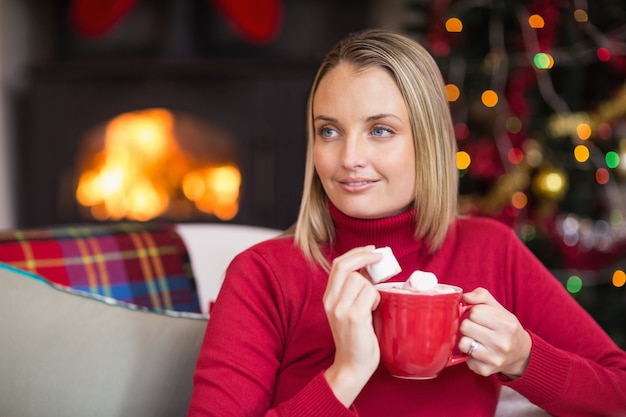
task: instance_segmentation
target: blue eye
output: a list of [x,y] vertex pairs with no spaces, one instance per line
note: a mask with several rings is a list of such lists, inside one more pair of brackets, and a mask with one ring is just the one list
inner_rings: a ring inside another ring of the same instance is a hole
[[387,137],[392,135],[393,133],[394,132],[390,129],[385,127],[376,127],[372,129],[372,132],[373,136],[380,137]]
[[326,127],[320,129],[319,133],[322,137],[326,138],[330,138],[336,136],[336,131],[333,129]]

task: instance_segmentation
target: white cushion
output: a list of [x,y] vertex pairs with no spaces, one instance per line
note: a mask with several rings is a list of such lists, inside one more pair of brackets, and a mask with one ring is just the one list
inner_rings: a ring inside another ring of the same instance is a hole
[[0,417],[127,417],[166,417],[186,415],[189,400],[191,396],[193,372],[208,318],[199,314],[146,312],[137,307],[53,286],[34,275],[0,263]]
[[203,313],[207,313],[210,302],[216,298],[223,280],[224,273],[233,258],[242,251],[259,242],[275,237],[280,234],[282,230],[254,226],[217,223],[196,224],[192,223],[177,224],[177,231],[184,241],[190,257],[193,272],[196,280],[201,309]]

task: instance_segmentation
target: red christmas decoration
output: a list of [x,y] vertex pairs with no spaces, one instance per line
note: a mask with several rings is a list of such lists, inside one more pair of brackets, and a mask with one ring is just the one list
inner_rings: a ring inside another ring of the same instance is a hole
[[281,0],[209,0],[209,2],[213,2],[216,6],[247,40],[254,43],[264,43],[273,39],[277,33],[282,21],[283,10]]
[[133,9],[138,0],[72,0],[70,7],[70,20],[78,32],[85,36],[94,38],[102,36],[117,24]]
[[[209,3],[213,3],[242,36],[252,43],[265,43],[270,41],[276,36],[282,23],[283,9],[281,0],[208,0]],[[77,31],[84,36],[94,38],[103,36],[128,15],[135,6],[138,0],[72,0],[70,7],[70,20]]]

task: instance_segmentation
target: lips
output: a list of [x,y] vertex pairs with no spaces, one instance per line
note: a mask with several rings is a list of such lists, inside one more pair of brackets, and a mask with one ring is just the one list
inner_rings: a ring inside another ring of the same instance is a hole
[[341,188],[348,192],[358,192],[367,190],[374,186],[378,181],[376,180],[357,178],[353,179],[349,178],[351,179],[346,179],[338,181]]
[[361,186],[371,184],[377,182],[377,180],[366,178],[345,178],[337,181],[343,185],[352,186]]

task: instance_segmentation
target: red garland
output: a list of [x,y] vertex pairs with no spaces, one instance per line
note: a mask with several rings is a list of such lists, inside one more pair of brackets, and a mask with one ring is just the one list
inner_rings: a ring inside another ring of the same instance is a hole
[[[265,43],[271,41],[277,34],[282,23],[283,11],[281,0],[206,0],[212,2],[233,25],[244,38],[253,43]],[[84,36],[94,38],[103,36],[128,15],[135,6],[138,0],[72,0],[70,7],[70,21],[78,32]]]

